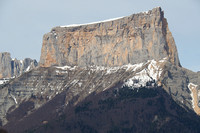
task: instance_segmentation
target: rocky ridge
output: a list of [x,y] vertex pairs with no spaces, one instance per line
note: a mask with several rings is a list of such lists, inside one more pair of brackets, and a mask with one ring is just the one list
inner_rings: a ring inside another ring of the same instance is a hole
[[30,70],[38,66],[38,64],[36,60],[33,60],[29,58],[26,58],[23,60],[12,59],[10,53],[6,52],[2,52],[4,53],[0,53],[0,79],[8,79],[12,77],[18,76],[25,72]]
[[[156,78],[151,80],[156,80],[159,76],[159,71],[153,67],[151,69],[152,64],[160,64],[161,62],[150,61],[148,62],[139,64],[131,65],[126,65],[119,67],[102,67],[94,66],[82,68],[78,67],[71,67],[69,66],[44,68],[40,67],[34,70],[25,73],[19,77],[11,80],[10,79],[9,83],[0,88],[0,117],[3,124],[8,123],[6,122],[13,118],[9,118],[9,114],[19,108],[21,104],[28,101],[32,102],[34,106],[28,110],[27,109],[25,114],[29,114],[43,105],[52,99],[57,95],[65,91],[67,94],[65,100],[65,106],[69,105],[72,100],[75,105],[94,92],[97,93],[104,91],[118,84],[118,86],[123,86],[129,83],[131,79],[134,83],[136,79],[138,81],[136,86],[146,84],[147,80],[143,79],[138,79],[137,76],[141,74],[149,79],[154,77]],[[147,66],[146,73],[142,72]],[[155,74],[151,75],[151,71],[155,71]],[[118,74],[118,78],[114,77]],[[155,77],[156,74],[158,77]],[[134,87],[134,85],[131,86]]]

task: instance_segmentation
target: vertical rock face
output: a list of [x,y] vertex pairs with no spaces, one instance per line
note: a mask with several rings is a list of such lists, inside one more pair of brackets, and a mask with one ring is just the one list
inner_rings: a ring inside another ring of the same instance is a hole
[[36,67],[38,64],[36,60],[33,60],[29,58],[25,58],[24,60],[11,59],[10,53],[4,52],[5,53],[0,53],[0,79],[5,78],[10,78],[14,76],[18,76],[24,72],[28,71]]
[[11,77],[11,63],[10,65],[12,58],[11,60],[10,53],[4,52],[6,53],[0,53],[0,79],[7,77]]
[[97,23],[90,24],[86,24],[75,26],[66,26],[56,27],[52,29],[50,33],[45,34],[43,38],[43,43],[40,60],[40,66],[44,67],[48,67],[54,65],[58,65],[60,66],[67,65],[90,66],[88,65],[109,66],[119,66],[130,63],[134,64],[146,61],[152,59],[158,60],[167,57],[171,63],[177,66],[180,66],[177,51],[174,40],[171,33],[168,28],[168,25],[163,12],[160,7],[154,9],[144,13],[134,14],[130,16],[110,21],[106,21]]
[[16,59],[12,60],[11,64],[12,72],[12,76],[17,76],[23,73],[24,72],[28,71],[36,67],[38,64],[36,60],[33,60],[29,58],[25,58],[24,60],[18,60]]

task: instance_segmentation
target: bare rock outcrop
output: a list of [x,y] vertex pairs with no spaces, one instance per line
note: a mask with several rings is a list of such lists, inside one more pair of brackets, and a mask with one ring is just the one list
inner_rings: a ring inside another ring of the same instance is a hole
[[26,58],[23,60],[12,59],[10,53],[6,52],[2,52],[4,53],[0,53],[0,79],[6,78],[10,78],[12,77],[21,75],[22,73],[30,70],[36,67],[37,65],[38,67],[38,64],[36,60],[33,60],[29,58]]
[[53,28],[50,33],[45,34],[43,38],[43,43],[41,53],[40,62],[40,66],[45,67],[49,67],[55,65],[61,66],[66,65],[89,66],[93,65],[102,66],[121,66],[127,64],[134,64],[138,63],[145,62],[152,59],[159,60],[168,57],[169,61],[176,66],[180,66],[178,55],[175,43],[171,33],[168,28],[168,25],[163,12],[160,7],[151,10],[147,12],[136,14],[118,19],[109,21],[105,21],[97,23],[73,26],[62,26]]

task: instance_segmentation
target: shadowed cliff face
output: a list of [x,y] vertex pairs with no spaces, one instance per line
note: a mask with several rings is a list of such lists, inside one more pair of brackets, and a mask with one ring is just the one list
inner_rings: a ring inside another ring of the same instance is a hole
[[134,14],[130,16],[110,21],[91,24],[87,25],[73,26],[65,26],[57,27],[53,28],[51,32],[44,35],[42,48],[41,53],[40,62],[40,66],[44,67],[48,67],[54,65],[58,65],[60,66],[67,65],[90,66],[88,65],[109,66],[120,66],[128,63],[133,64],[144,62],[151,59],[159,60],[168,57],[169,61],[177,66],[180,66],[177,51],[174,40],[168,28],[168,25],[163,12],[160,8],[154,8],[154,9],[144,13]]

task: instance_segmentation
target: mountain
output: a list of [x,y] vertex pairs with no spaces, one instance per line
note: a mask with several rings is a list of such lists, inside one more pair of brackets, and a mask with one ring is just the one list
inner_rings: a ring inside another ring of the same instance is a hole
[[199,101],[200,94],[199,90],[200,80],[200,73],[193,72],[182,67],[178,58],[178,54],[175,43],[171,33],[168,28],[167,21],[161,8],[157,7],[149,11],[136,14],[126,17],[99,22],[88,24],[61,26],[53,28],[50,33],[44,34],[39,66],[16,77],[11,79],[0,86],[0,115],[1,125],[10,132],[14,132],[18,133],[25,132],[93,132],[187,132],[199,132],[200,119],[198,115],[200,114]]
[[158,7],[146,12],[131,15],[131,16],[94,23],[77,25],[60,26],[52,29],[51,32],[44,35],[41,55],[40,60],[40,67],[59,66],[67,65],[71,66],[86,67],[91,65],[113,67],[131,64],[145,63],[149,60],[154,60],[158,61],[166,58],[170,62],[164,66],[163,65],[165,71],[160,78],[161,85],[164,85],[165,90],[175,99],[192,109],[192,103],[196,104],[195,108],[195,112],[200,113],[198,105],[199,98],[198,97],[198,93],[196,90],[191,104],[191,97],[190,93],[192,84],[198,89],[200,82],[198,74],[190,71],[181,67],[175,42],[171,33],[169,30],[167,21],[162,10]]
[[29,58],[26,58],[23,60],[12,59],[10,53],[6,52],[2,52],[4,53],[0,53],[0,79],[6,78],[6,79],[17,76],[21,75],[21,74],[34,68],[37,66],[38,66],[38,64],[36,60],[33,60]]

